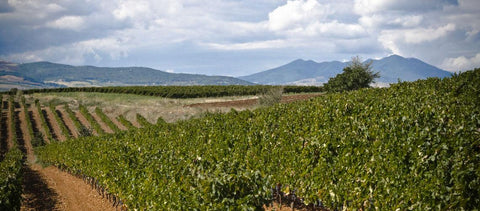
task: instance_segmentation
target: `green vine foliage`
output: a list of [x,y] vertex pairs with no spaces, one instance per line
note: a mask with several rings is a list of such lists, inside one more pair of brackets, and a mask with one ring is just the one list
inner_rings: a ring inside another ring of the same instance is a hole
[[146,118],[141,115],[142,114],[137,113],[136,116],[136,118],[138,122],[141,126],[142,127],[148,127],[152,125],[153,124],[149,122]]
[[162,97],[173,98],[190,98],[213,97],[234,96],[253,95],[262,94],[266,89],[279,88],[283,88],[285,93],[296,93],[319,92],[323,92],[323,87],[313,86],[280,86],[258,85],[247,86],[241,85],[230,85],[226,86],[212,85],[206,86],[135,86],[123,87],[125,86],[117,87],[76,87],[60,88],[38,89],[24,90],[24,94],[57,92],[89,92],[110,93],[131,94]]
[[319,200],[329,209],[432,210],[472,210],[480,208],[480,100],[480,68],[444,79],[433,78],[425,80],[395,84],[389,88],[363,89],[357,91],[324,95],[307,101],[262,108],[252,111],[232,111],[226,114],[207,114],[201,118],[163,124],[101,137],[87,137],[62,143],[54,143],[37,149],[38,157],[45,163],[49,163],[94,177],[112,193],[117,194],[131,209],[152,210],[246,210],[259,209],[271,199],[271,188],[278,183],[293,191],[308,204]]
[[127,127],[128,130],[136,128],[135,126],[122,115],[119,115],[117,118],[117,119],[120,123],[126,127]]
[[2,158],[3,158],[0,163],[0,210],[20,210],[21,203],[22,199],[21,194],[23,193],[22,184],[23,177],[22,164],[23,154],[20,150],[17,145],[16,129],[15,125],[14,104],[14,95],[10,95],[8,105],[9,103],[9,109],[8,113],[10,120],[10,127],[13,131],[12,133],[13,137],[11,137],[13,143],[12,148],[10,148]]
[[104,130],[102,129],[100,125],[94,118],[90,113],[86,107],[82,105],[79,105],[79,109],[80,113],[84,116],[91,125],[96,132],[98,133],[96,134],[102,135],[106,134]]
[[118,127],[118,126],[114,124],[110,118],[105,114],[101,108],[96,107],[95,110],[95,112],[107,126],[111,129],[116,133],[121,131]]

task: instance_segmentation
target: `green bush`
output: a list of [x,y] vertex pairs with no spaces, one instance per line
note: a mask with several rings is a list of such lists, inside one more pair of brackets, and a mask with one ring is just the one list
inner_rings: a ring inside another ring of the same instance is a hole
[[371,69],[371,62],[367,63],[361,63],[359,56],[353,57],[351,62],[348,66],[343,69],[343,72],[334,77],[329,79],[329,80],[324,86],[325,90],[329,92],[338,92],[356,90],[362,88],[368,88],[373,81],[374,83],[374,79],[380,77],[379,73],[374,73]]

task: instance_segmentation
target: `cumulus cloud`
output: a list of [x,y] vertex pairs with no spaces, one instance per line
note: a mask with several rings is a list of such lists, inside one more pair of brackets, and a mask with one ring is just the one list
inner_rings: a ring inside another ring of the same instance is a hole
[[441,66],[443,68],[446,70],[454,72],[469,70],[476,68],[480,68],[480,53],[477,53],[477,54],[473,56],[468,58],[464,56],[462,56],[454,58],[449,58],[445,59]]
[[85,22],[83,18],[78,16],[65,16],[58,19],[47,23],[46,26],[48,27],[61,29],[65,29],[78,31],[82,30],[85,26]]
[[269,14],[269,28],[274,31],[289,30],[296,30],[299,28],[305,28],[319,21],[325,20],[330,13],[328,6],[323,6],[315,0],[296,0],[294,1],[289,1],[284,5],[277,8]]
[[[382,57],[394,53],[409,57],[416,57],[438,66],[451,68],[455,66],[469,67],[473,65],[480,46],[480,22],[476,21],[480,19],[480,0],[435,0],[413,1],[389,0],[289,0],[285,1],[271,0],[211,0],[207,1],[189,0],[127,0],[93,1],[89,0],[67,1],[38,0],[34,1],[12,0],[0,0],[0,58],[21,62],[44,60],[74,64],[108,65],[113,64],[151,65],[166,64],[177,72],[214,71],[241,69],[261,70],[266,67],[273,67],[297,58],[313,59],[322,61],[348,59],[357,54],[365,58]],[[164,62],[162,58],[175,61],[179,64]]]

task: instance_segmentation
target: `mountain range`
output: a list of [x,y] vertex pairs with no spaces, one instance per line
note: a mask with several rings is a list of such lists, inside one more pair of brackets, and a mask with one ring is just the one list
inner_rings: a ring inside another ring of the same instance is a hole
[[[311,85],[320,85],[327,82],[329,78],[333,77],[342,72],[343,68],[347,66],[350,62],[343,62],[335,61],[318,63],[311,60],[306,61],[299,59],[285,65],[275,68],[239,78],[253,83],[277,85],[282,84]],[[366,63],[371,62],[372,70],[380,73],[380,78],[374,80],[380,84],[386,84],[398,82],[398,80],[405,81],[412,81],[420,79],[425,79],[429,77],[449,77],[451,73],[428,64],[420,60],[413,58],[406,58],[396,55],[392,55],[378,60],[371,59],[365,60]]]
[[[237,78],[224,76],[211,76],[195,74],[172,73],[144,67],[114,67],[75,66],[45,62],[38,62],[19,64],[4,61],[0,61],[0,90],[8,90],[13,87],[23,89],[57,87],[88,86],[120,86],[143,85],[249,85],[256,84],[285,85],[289,84],[298,85],[320,85],[327,82],[330,78],[342,72],[343,68],[347,66],[349,62],[332,61],[318,63],[314,61],[298,59],[282,66],[253,74]],[[381,78],[375,79],[378,86],[386,85],[399,81],[411,81],[433,77],[447,77],[452,74],[414,58],[406,58],[396,55],[392,55],[381,59],[369,59],[364,62],[371,62],[372,70],[380,73]]]
[[17,64],[8,62],[0,61],[0,89],[7,90],[11,88],[27,88],[65,87],[78,86],[121,86],[144,85],[250,85],[254,84],[237,78],[224,76],[211,76],[195,74],[171,73],[150,68],[140,67],[118,67],[114,68],[108,67],[82,66],[75,66],[45,62],[40,62]]

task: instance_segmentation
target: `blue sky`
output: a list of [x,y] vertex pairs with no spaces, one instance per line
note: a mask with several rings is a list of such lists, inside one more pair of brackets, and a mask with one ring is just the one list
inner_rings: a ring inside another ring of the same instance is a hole
[[480,1],[476,0],[267,0],[113,0],[106,1],[78,0],[50,1],[46,0],[0,0],[0,59],[17,62],[48,61],[76,65],[117,66],[145,66],[171,72],[196,73],[216,75],[242,76],[280,66],[298,58],[314,60],[318,62],[336,60],[345,61],[358,54],[363,58],[381,58],[394,53],[405,57],[415,57],[441,68],[451,71],[465,70],[480,66]]

